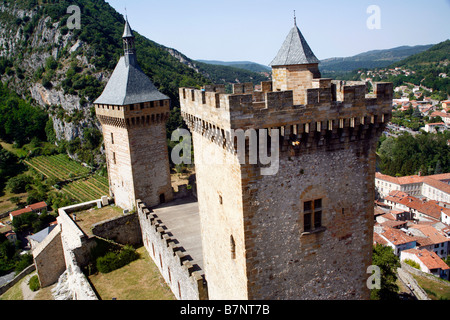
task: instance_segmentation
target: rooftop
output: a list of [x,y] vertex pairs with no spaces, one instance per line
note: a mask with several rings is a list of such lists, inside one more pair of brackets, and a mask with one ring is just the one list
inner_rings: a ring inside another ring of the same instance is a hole
[[440,269],[445,270],[450,269],[450,267],[435,253],[427,250],[409,249],[402,252],[413,254],[430,270],[436,269]]
[[314,64],[319,63],[319,61],[314,54],[296,24],[294,26],[290,31],[284,42],[277,55],[270,64],[270,66],[296,65],[299,64]]
[[383,227],[383,232],[379,234],[382,238],[384,238],[391,243],[395,245],[399,245],[409,243],[417,240],[413,237],[409,236],[402,231],[389,227]]
[[[123,40],[126,45],[125,55],[121,57],[106,86],[102,94],[94,103],[108,105],[117,105],[121,106],[153,101],[170,99],[167,96],[158,91],[150,79],[145,74],[139,66],[137,62],[133,42],[134,37],[128,21],[126,21],[123,37]],[[128,46],[133,46],[133,50],[129,50]]]

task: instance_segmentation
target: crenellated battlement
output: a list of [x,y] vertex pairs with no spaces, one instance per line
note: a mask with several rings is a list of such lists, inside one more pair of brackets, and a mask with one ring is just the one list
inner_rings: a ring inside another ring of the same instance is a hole
[[342,81],[333,81],[329,79],[313,79],[311,88],[306,89],[307,105],[293,105],[293,91],[271,91],[271,82],[263,82],[260,90],[254,90],[252,84],[233,84],[233,94],[226,94],[223,86],[207,86],[201,90],[189,88],[180,88],[180,95],[181,109],[184,115],[190,115],[224,129],[264,128],[313,121],[319,121],[338,120],[343,118],[368,117],[378,116],[380,119],[390,113],[392,97],[392,83],[374,83],[374,94],[366,94],[366,85],[362,83],[346,83]]
[[170,112],[170,100],[160,100],[158,101],[153,101],[142,103],[121,106],[115,105],[95,104],[96,115],[102,125],[109,125],[122,128],[130,128],[135,126],[152,125],[150,124],[164,123],[168,120]]
[[178,299],[187,299],[204,300],[208,298],[207,287],[204,271],[196,263],[185,249],[174,236],[171,231],[158,216],[153,210],[148,208],[145,203],[138,199],[136,203],[138,215],[140,222],[144,245],[148,252],[150,257],[154,260],[155,264],[160,270],[161,274],[165,279],[170,288]]

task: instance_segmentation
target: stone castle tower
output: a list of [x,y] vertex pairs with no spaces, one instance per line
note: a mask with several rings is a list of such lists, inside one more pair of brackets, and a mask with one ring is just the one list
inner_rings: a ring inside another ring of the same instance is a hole
[[[374,83],[374,94],[366,94],[366,85],[362,83],[346,83],[321,78],[317,59],[295,24],[272,63],[274,81],[262,82],[260,90],[254,90],[252,84],[235,84],[232,94],[226,94],[223,86],[205,86],[202,90],[183,88],[179,89],[182,115],[193,135],[204,266],[210,299],[366,299],[370,296],[366,283],[369,276],[367,269],[371,262],[373,227],[373,210],[376,143],[391,115],[392,83]],[[260,157],[255,164],[252,149],[256,144],[258,152],[270,148],[275,171],[271,174],[264,173],[269,164]],[[240,142],[236,133],[239,128],[245,132],[245,162],[239,156],[237,146]],[[267,141],[257,137],[264,129],[274,129]]]
[[120,58],[114,71],[101,96],[94,102],[97,117],[102,125],[110,188],[110,193],[118,206],[130,210],[136,206],[136,200],[140,199],[148,205],[153,206],[172,199],[172,192],[165,125],[170,111],[170,101],[168,97],[158,91],[151,81],[140,68],[137,62],[133,33],[127,20],[123,36],[124,50],[124,56]]

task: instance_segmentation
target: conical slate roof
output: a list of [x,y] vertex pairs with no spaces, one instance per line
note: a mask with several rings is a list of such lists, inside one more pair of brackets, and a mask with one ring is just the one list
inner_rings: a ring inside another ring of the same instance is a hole
[[126,57],[121,57],[101,96],[93,103],[97,104],[118,105],[127,105],[145,102],[169,99],[166,95],[160,93],[148,77],[143,72],[137,64],[132,64],[128,63]]
[[[125,50],[125,56],[121,57],[102,94],[94,103],[96,104],[117,105],[127,105],[153,101],[169,99],[167,96],[159,92],[150,79],[147,77],[139,66],[137,62],[134,50]],[[131,41],[127,38],[134,38],[134,36],[127,20],[126,21],[123,37],[125,41]]]
[[125,38],[134,37],[132,30],[127,19],[126,20],[125,25],[124,32],[122,37]]
[[296,24],[290,31],[277,55],[270,64],[270,66],[296,65],[299,64],[311,64],[320,62],[316,57],[309,46]]

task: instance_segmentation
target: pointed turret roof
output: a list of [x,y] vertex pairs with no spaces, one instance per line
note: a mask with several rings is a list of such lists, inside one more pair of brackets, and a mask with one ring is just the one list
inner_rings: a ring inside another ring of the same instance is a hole
[[294,21],[294,27],[290,31],[284,42],[277,55],[270,64],[270,66],[296,65],[299,64],[312,64],[320,62],[316,57],[309,46],[296,24]]
[[129,24],[128,19],[126,19],[125,24],[124,32],[122,37],[125,38],[135,37],[134,36],[132,30]]
[[[125,56],[122,56],[116,66],[101,96],[94,102],[95,104],[116,105],[127,105],[153,101],[170,99],[159,91],[152,82],[144,73],[137,63],[134,48],[131,50],[125,50]],[[124,32],[123,36],[125,44],[134,37],[132,30],[126,19]],[[129,41],[128,45],[134,47]]]

